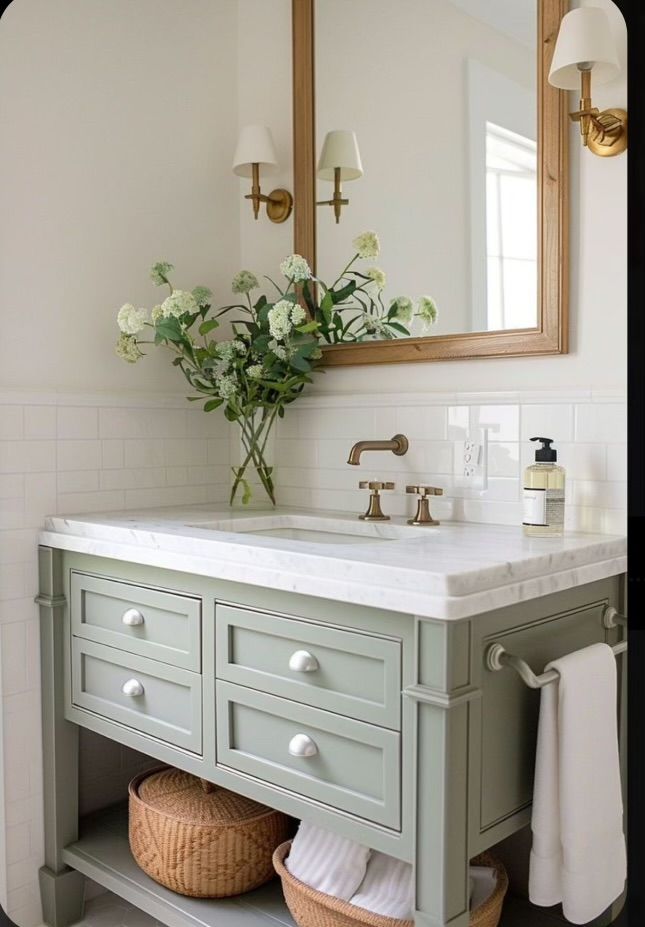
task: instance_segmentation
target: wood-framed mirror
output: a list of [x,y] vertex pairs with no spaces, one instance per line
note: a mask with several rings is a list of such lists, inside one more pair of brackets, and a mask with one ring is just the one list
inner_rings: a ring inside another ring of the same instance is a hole
[[[354,236],[370,228],[377,232],[381,242],[379,261],[392,283],[383,294],[386,307],[393,297],[431,295],[439,316],[427,335],[416,328],[416,316],[408,326],[409,336],[362,334],[356,341],[325,347],[325,365],[347,365],[566,353],[568,349],[568,98],[548,84],[547,75],[560,23],[568,7],[568,0],[397,0],[292,0],[294,143],[294,245],[324,281],[351,252]],[[354,183],[343,182],[342,197],[348,199],[336,224],[333,208],[316,202],[331,197],[333,186],[317,177],[318,162],[325,133],[339,129],[355,131],[364,173]]]

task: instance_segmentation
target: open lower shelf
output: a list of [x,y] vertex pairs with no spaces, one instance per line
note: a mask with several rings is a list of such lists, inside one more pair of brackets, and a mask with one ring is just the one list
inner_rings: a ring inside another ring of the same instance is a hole
[[82,819],[79,840],[65,848],[63,855],[65,863],[170,927],[268,927],[275,927],[279,924],[295,927],[284,901],[278,878],[266,885],[244,895],[226,899],[193,899],[172,892],[148,877],[135,862],[129,849],[127,822],[127,805],[120,805]]
[[[284,901],[279,880],[275,880],[257,890],[235,898],[216,900],[192,899],[169,891],[148,877],[135,863],[129,848],[127,826],[127,805],[120,805],[87,817],[81,821],[80,839],[63,850],[64,862],[170,927],[295,927]],[[508,894],[499,927],[555,927],[566,923],[556,911],[538,908]]]

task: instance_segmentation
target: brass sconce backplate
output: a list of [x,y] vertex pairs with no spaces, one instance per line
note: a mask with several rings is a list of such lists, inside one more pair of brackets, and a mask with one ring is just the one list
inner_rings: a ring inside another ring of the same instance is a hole
[[277,223],[282,223],[286,221],[291,214],[293,206],[293,199],[291,194],[285,189],[279,188],[272,191],[269,196],[266,206],[267,215],[272,222]]
[[[627,113],[624,109],[612,108],[599,113],[592,124],[587,144],[590,151],[596,155],[603,157],[611,157],[619,154],[626,150],[628,145],[627,122]],[[605,126],[608,130],[603,132],[599,125]],[[616,128],[616,120],[621,122]]]

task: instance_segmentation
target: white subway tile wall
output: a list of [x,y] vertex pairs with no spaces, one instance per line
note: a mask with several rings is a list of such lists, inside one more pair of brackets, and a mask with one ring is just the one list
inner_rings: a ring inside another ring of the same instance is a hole
[[[524,467],[534,460],[535,446],[528,440],[535,436],[553,437],[560,462],[567,470],[567,529],[621,534],[626,526],[626,402],[621,394],[578,390],[574,392],[551,391],[492,395],[401,394],[379,398],[379,408],[374,408],[368,396],[335,396],[307,397],[289,410],[279,425],[276,451],[278,499],[281,504],[359,512],[366,506],[357,482],[363,479],[395,480],[396,491],[384,493],[384,510],[394,515],[412,515],[415,501],[405,493],[406,484],[421,482],[444,488],[444,497],[433,500],[432,508],[438,518],[517,525],[522,522],[521,481]],[[488,479],[486,489],[481,491],[455,486],[455,443],[481,428],[488,429]],[[345,463],[353,441],[365,438],[388,438],[400,430],[410,438],[410,451],[403,457],[370,452],[364,454],[359,469]]]
[[[184,397],[78,396],[0,393],[0,636],[7,835],[8,914],[21,927],[34,927],[41,922],[37,875],[43,856],[38,620],[33,598],[37,590],[36,543],[44,515],[226,501],[233,431],[220,414],[208,415],[186,404]],[[385,494],[384,510],[399,516],[413,513],[413,499],[405,494],[406,483],[429,483],[444,488],[445,496],[432,502],[437,518],[515,525],[521,524],[521,474],[535,450],[527,439],[535,435],[553,436],[567,474],[567,527],[572,530],[622,533],[626,523],[626,404],[622,394],[602,394],[590,391],[481,395],[404,394],[382,397],[335,395],[303,397],[279,423],[276,444],[278,503],[359,513],[367,502],[357,484],[360,479],[381,478],[396,481],[396,491]],[[482,493],[453,486],[455,443],[479,427],[488,428],[488,487]],[[352,442],[364,438],[389,438],[399,430],[410,437],[410,452],[404,457],[366,452],[358,468],[345,463]],[[118,753],[118,762],[88,784],[87,803],[97,802],[106,791],[121,788],[131,760]]]
[[[21,927],[34,927],[42,922],[36,872],[43,862],[43,846],[38,611],[33,599],[37,592],[37,536],[46,514],[91,512],[165,505],[220,502],[226,498],[229,479],[228,463],[229,427],[220,414],[207,415],[187,403],[184,396],[140,398],[117,396],[18,396],[9,392],[0,394],[0,662],[4,727],[4,756],[7,869],[7,914]],[[113,752],[116,768],[92,762],[83,764],[83,806],[93,807],[105,796],[115,795],[135,768],[147,762],[120,748]],[[85,738],[85,754],[97,759],[98,739]],[[91,768],[102,770],[93,777]]]

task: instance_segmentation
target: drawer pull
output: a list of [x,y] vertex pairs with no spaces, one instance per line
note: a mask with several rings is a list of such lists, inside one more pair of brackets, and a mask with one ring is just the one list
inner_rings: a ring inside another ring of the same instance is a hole
[[318,754],[318,748],[315,742],[306,734],[296,734],[289,742],[289,754],[296,757],[311,757]]
[[144,624],[144,617],[138,609],[134,608],[130,608],[123,613],[122,620],[123,625],[131,627],[139,626]]
[[319,668],[318,660],[310,652],[303,650],[298,650],[292,654],[289,660],[289,669],[295,672],[301,672],[305,673],[317,671]]
[[132,697],[138,697],[144,695],[144,686],[136,679],[132,678],[125,682],[122,687],[122,693],[127,696]]

